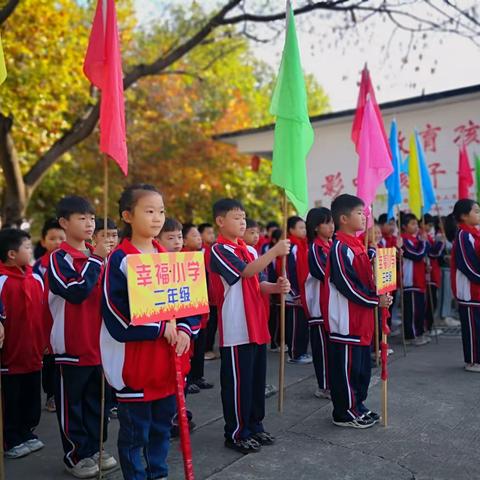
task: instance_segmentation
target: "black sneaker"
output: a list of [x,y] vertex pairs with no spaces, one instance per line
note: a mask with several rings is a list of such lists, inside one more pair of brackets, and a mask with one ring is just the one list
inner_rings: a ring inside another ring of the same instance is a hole
[[187,394],[195,394],[200,393],[200,388],[195,384],[193,383],[188,385],[186,390],[187,392]]
[[260,432],[251,436],[252,440],[253,439],[263,446],[268,445],[273,445],[275,442],[275,437],[273,437],[270,433],[266,432]]
[[261,449],[261,445],[257,441],[252,438],[236,440],[236,441],[227,438],[225,441],[225,447],[226,447],[239,452],[243,454],[258,453]]
[[362,416],[364,417],[366,416],[370,418],[376,423],[380,421],[381,417],[378,413],[372,411],[368,411]]
[[333,419],[333,424],[337,426],[342,427],[361,429],[365,429],[374,426],[376,422],[369,417],[365,416],[360,417],[356,417],[355,419],[340,421]]
[[202,378],[196,381],[195,380],[195,384],[198,388],[202,390],[205,389],[211,389],[215,386],[213,384],[209,383],[202,377]]

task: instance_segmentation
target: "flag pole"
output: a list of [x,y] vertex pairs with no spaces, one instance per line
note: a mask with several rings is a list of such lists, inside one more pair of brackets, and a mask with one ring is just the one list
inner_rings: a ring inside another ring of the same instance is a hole
[[[105,376],[102,367],[101,378],[101,398],[100,421],[100,438],[99,447],[98,468],[99,470],[98,475],[98,479],[101,480],[103,477],[102,471],[104,431],[105,415]],[[103,171],[104,175],[103,190],[103,210],[104,220],[103,218],[104,226],[104,239],[106,242],[108,229],[108,207],[109,185],[109,177],[108,154],[103,154]]]
[[[175,372],[175,391],[177,406],[177,415],[180,437],[180,444],[183,459],[184,469],[184,476],[185,480],[194,480],[194,475],[192,453],[191,442],[188,421],[185,399],[184,387],[185,383],[185,378],[182,372],[180,357],[178,356],[174,344],[171,347],[171,352],[173,356],[173,364]],[[170,321],[176,329],[176,321],[175,317]]]
[[[427,279],[427,283],[428,301],[432,317],[432,328],[435,334],[435,343],[438,344],[438,334],[437,330],[435,326],[435,313],[434,308],[433,295],[431,285],[431,261],[427,253],[425,259],[426,267],[428,271]],[[426,242],[428,242],[428,234],[425,227],[426,227],[425,214],[423,216],[423,229],[426,236]]]
[[[279,379],[279,386],[278,409],[279,413],[283,413],[284,404],[285,374],[285,293],[280,293],[280,350]],[[287,225],[288,207],[286,191],[284,189],[282,200],[282,239],[287,239]],[[282,276],[286,277],[286,256],[283,256],[281,260],[281,268]]]
[[[380,350],[379,327],[379,321],[378,308],[375,308],[374,315],[375,322],[374,327],[374,336],[375,358],[376,366],[379,367],[380,365]],[[374,229],[372,228],[369,230],[367,230],[368,234],[368,237],[372,237],[373,242],[375,241],[374,236]],[[370,208],[370,214],[372,219],[374,225],[373,203]],[[368,218],[367,220],[367,229],[368,227]],[[367,253],[368,251],[368,246],[367,247]],[[367,244],[368,245],[368,241]]]
[[[399,273],[398,277],[400,288],[400,295],[401,317],[401,326],[402,342],[404,357],[407,355],[405,334],[404,323],[404,299],[403,276],[403,256],[401,251],[399,251]],[[398,226],[399,231],[398,232],[399,236],[401,236],[401,216],[400,207],[397,206]]]
[[[388,337],[387,332],[388,326],[386,317],[387,313],[383,307],[382,312],[382,367],[386,372],[388,357]],[[382,423],[385,428],[388,424],[388,378],[382,378]]]

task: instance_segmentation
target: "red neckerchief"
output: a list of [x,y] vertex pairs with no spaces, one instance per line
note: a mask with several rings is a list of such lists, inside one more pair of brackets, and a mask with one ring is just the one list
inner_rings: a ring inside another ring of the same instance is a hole
[[[242,289],[247,326],[250,342],[261,344],[269,342],[268,321],[267,316],[261,295],[258,274],[251,277],[241,277]],[[255,257],[248,249],[246,244],[242,239],[238,239],[236,243],[220,235],[216,238],[218,244],[228,245],[234,248],[234,254],[247,263],[255,262]]]
[[364,284],[368,285],[371,290],[375,290],[375,285],[373,277],[373,271],[366,247],[359,237],[352,236],[340,231],[338,231],[335,238],[342,243],[346,244],[353,252],[355,256],[355,264],[354,268],[358,277]]
[[418,237],[418,236],[412,234],[406,233],[402,233],[401,237],[405,240],[408,240],[416,247],[420,241]]
[[51,255],[52,252],[47,252],[42,256],[40,257],[39,262],[40,265],[45,268],[48,269]]
[[[75,248],[65,241],[60,244],[59,249],[63,250],[69,254],[73,259],[83,259],[88,258],[82,251]],[[86,249],[90,251],[90,253],[93,253],[94,249],[94,248],[91,244],[87,243],[85,243]]]
[[[136,254],[143,253],[135,247],[131,242],[131,240],[127,238],[124,238],[121,243],[117,246],[115,250],[120,249],[126,253],[127,255],[130,254]],[[153,239],[152,242],[153,247],[157,250],[158,253],[166,253],[167,251],[164,247],[160,245],[157,241]]]
[[3,263],[0,263],[0,275],[12,276],[13,277],[22,278],[22,279],[28,276],[33,274],[32,266],[28,265],[22,268],[17,266],[8,266]]
[[326,241],[317,237],[316,237],[313,242],[316,245],[322,248],[322,250],[324,250],[327,255],[331,247],[332,243],[331,241]]

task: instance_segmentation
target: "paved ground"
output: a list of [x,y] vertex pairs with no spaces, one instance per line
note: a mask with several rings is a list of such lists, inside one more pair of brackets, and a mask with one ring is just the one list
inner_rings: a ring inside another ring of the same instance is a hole
[[[471,480],[480,478],[478,445],[480,440],[480,411],[471,408],[478,403],[480,377],[462,370],[461,342],[459,337],[449,336],[422,348],[409,348],[407,358],[403,357],[401,346],[395,345],[395,353],[391,358],[389,389],[389,427],[378,426],[365,431],[353,431],[333,426],[330,421],[331,409],[329,402],[313,398],[314,380],[312,367],[287,365],[286,372],[287,385],[285,411],[282,416],[276,412],[277,396],[266,401],[268,409],[266,427],[279,438],[276,446],[264,447],[261,453],[248,456],[239,455],[223,447],[221,409],[218,388],[189,397],[189,407],[194,413],[198,427],[192,436],[196,479],[261,480],[286,479],[307,480],[320,478],[350,480],[362,479]],[[38,432],[47,445],[45,449],[24,459],[6,462],[7,480],[58,480],[70,478],[62,471],[59,439],[54,415],[44,413]],[[170,479],[179,480],[183,478],[178,442],[172,444],[170,464],[171,468]],[[372,409],[379,410],[381,387],[377,371],[370,390],[369,404]],[[269,353],[269,382],[277,384],[278,354]],[[218,383],[219,361],[207,363],[207,378]],[[115,453],[115,440],[118,426],[115,420],[110,423],[108,449]],[[122,476],[118,470],[107,475],[107,480],[120,480]]]

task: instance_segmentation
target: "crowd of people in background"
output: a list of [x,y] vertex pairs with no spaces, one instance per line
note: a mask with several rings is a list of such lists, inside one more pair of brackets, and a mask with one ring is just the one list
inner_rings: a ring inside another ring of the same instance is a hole
[[[305,368],[312,364],[318,386],[311,395],[332,401],[332,421],[336,426],[361,429],[373,427],[381,417],[366,405],[373,361],[375,309],[390,308],[393,333],[404,335],[407,345],[424,346],[445,327],[461,326],[465,371],[480,373],[480,206],[471,199],[458,200],[450,216],[441,218],[425,214],[420,220],[408,212],[395,219],[382,214],[370,229],[366,229],[365,206],[360,198],[343,193],[328,207],[311,208],[305,220],[297,215],[288,218],[286,233],[275,220],[264,225],[248,216],[240,201],[226,198],[214,203],[212,221],[195,225],[166,217],[163,196],[152,185],[138,184],[126,188],[119,199],[119,215],[124,227],[121,233],[112,219],[99,219],[88,200],[75,196],[64,197],[57,206],[56,217],[46,221],[35,249],[28,232],[14,228],[0,229],[1,370],[5,455],[9,459],[23,458],[45,446],[35,433],[41,414],[42,386],[46,412],[56,412],[66,470],[77,478],[93,478],[99,471],[101,408],[105,403],[104,442],[107,437],[109,419],[119,419],[118,458],[125,479],[168,478],[167,456],[171,436],[178,435],[172,348],[179,357],[185,378],[185,395],[196,395],[215,386],[205,375],[205,362],[219,361],[225,447],[247,454],[254,453],[276,441],[264,427],[265,398],[275,393],[275,385],[266,385],[267,351],[279,352],[282,345],[279,337],[280,297],[285,294],[287,362]],[[126,258],[129,254],[196,251],[204,252],[210,314],[138,326],[131,325],[127,279]],[[398,289],[393,294],[377,295],[372,265],[378,247],[396,248],[398,255]],[[112,469],[118,464],[112,453],[102,451],[102,469]],[[102,402],[101,389],[103,375],[107,379],[106,402]],[[191,402],[192,412],[187,412],[191,430],[195,427],[193,417],[195,402]]]

